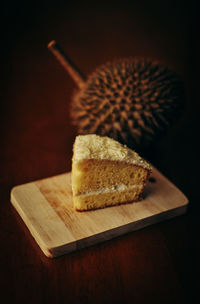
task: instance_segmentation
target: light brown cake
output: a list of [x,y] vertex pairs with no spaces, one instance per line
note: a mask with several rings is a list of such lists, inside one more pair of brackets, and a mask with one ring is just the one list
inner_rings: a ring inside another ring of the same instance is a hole
[[73,149],[72,170],[72,187],[74,208],[78,211],[95,209],[129,202],[138,201],[143,190],[148,177],[151,171],[151,166],[134,151],[114,140],[108,137],[103,137],[93,134],[88,135],[80,135],[76,137]]

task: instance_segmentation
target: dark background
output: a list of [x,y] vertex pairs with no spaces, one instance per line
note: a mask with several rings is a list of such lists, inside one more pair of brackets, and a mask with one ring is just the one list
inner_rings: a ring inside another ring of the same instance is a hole
[[[1,197],[0,203],[1,273],[1,285],[6,297],[4,303],[22,303],[28,299],[28,303],[94,303],[95,297],[97,303],[133,303],[181,303],[191,301],[198,289],[197,279],[198,271],[199,186],[199,100],[198,59],[197,42],[199,38],[198,27],[199,26],[197,1],[120,1],[79,2],[57,1],[26,1],[7,1],[1,5],[1,105],[0,130],[1,134],[0,151],[1,171],[0,175]],[[186,101],[183,115],[162,139],[146,152],[148,159],[186,194],[190,201],[190,207],[186,215],[142,230],[52,261],[44,257],[24,226],[20,218],[10,205],[9,193],[12,186],[71,170],[72,143],[76,132],[71,124],[68,112],[70,99],[75,88],[75,84],[47,49],[47,43],[53,39],[57,40],[69,56],[86,75],[90,73],[99,65],[113,59],[131,56],[140,56],[156,58],[179,73],[184,81]]]

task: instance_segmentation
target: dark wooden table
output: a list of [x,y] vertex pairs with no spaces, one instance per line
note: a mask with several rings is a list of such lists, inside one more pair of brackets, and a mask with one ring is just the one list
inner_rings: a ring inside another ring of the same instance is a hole
[[[192,303],[198,289],[198,238],[199,215],[198,211],[199,197],[199,151],[198,147],[199,131],[197,91],[198,87],[196,66],[197,56],[195,49],[197,18],[195,1],[184,3],[180,1],[147,1],[140,4],[135,1],[132,5],[124,3],[118,4],[113,1],[101,2],[100,7],[93,2],[86,4],[60,2],[47,4],[32,2],[22,5],[15,1],[9,1],[1,10],[1,19],[4,23],[1,39],[2,44],[1,69],[1,123],[0,159],[1,163],[0,178],[1,191],[0,206],[0,272],[1,303],[185,303]],[[185,109],[182,117],[163,139],[146,152],[148,159],[185,193],[190,201],[190,207],[187,214],[95,246],[52,260],[44,256],[10,203],[10,191],[13,186],[71,170],[72,145],[75,135],[68,113],[70,99],[75,88],[75,84],[47,50],[46,45],[52,39],[59,41],[63,47],[84,73],[89,74],[97,66],[113,58],[132,56],[150,56],[160,60],[180,73],[185,82],[186,102]]]

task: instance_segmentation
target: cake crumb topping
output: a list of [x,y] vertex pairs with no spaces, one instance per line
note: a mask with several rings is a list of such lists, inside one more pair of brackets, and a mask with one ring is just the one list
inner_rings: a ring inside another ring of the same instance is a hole
[[137,165],[147,169],[151,170],[150,164],[140,157],[137,152],[132,150],[126,146],[121,144],[113,139],[105,136],[106,137],[99,136],[95,134],[89,134],[87,135],[80,135],[76,137],[74,145],[74,154],[73,161],[76,163],[86,159],[98,159],[116,161],[121,161]]

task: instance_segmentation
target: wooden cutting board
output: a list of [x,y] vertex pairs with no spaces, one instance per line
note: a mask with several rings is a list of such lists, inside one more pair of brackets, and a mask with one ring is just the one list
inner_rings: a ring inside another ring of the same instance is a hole
[[144,199],[140,202],[105,208],[92,211],[78,212],[73,209],[71,185],[71,173],[67,173],[37,181],[14,187],[11,192],[11,202],[20,215],[43,252],[47,257],[56,257],[99,242],[113,238],[131,231],[137,230],[149,225],[177,216],[186,212],[188,201],[184,194],[157,170],[154,167],[151,178],[148,182],[144,192]]

